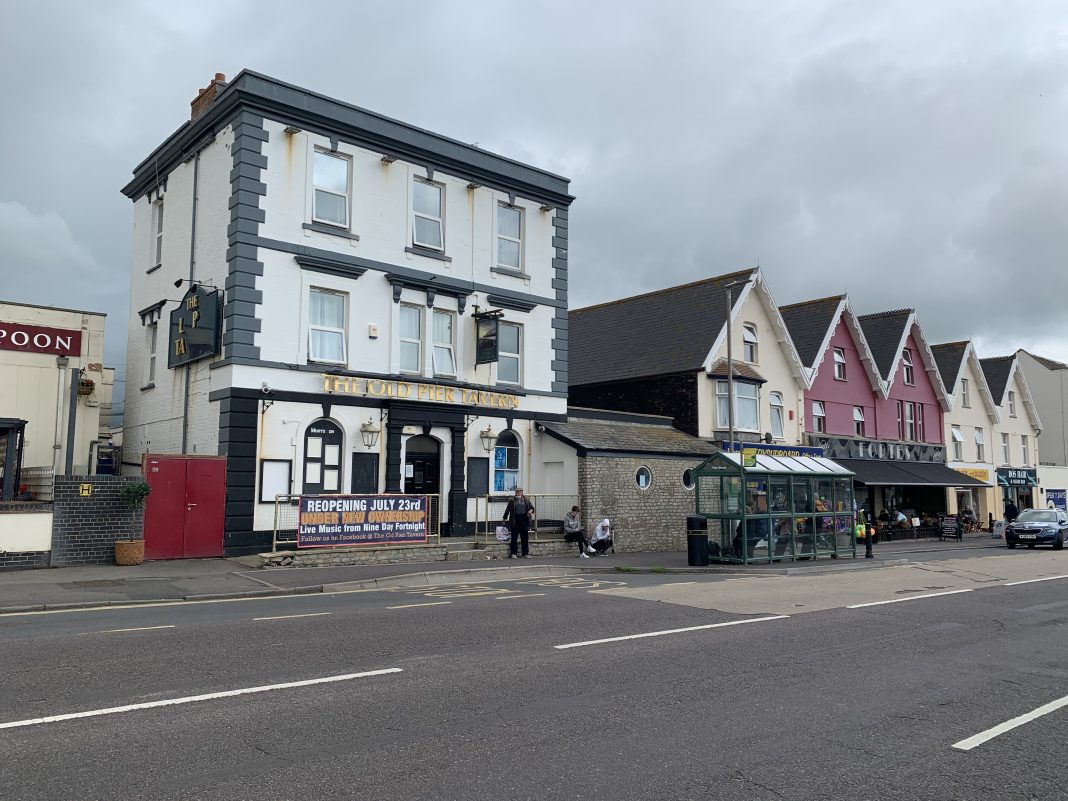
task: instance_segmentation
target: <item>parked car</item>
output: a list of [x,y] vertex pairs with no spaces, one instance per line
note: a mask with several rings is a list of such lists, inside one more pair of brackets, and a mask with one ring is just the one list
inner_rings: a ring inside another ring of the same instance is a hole
[[1020,543],[1032,548],[1040,544],[1047,544],[1058,550],[1062,549],[1068,533],[1068,515],[1063,511],[1051,509],[1042,510],[1028,509],[1020,513],[1016,520],[1009,524],[1005,530],[1006,547],[1013,549]]

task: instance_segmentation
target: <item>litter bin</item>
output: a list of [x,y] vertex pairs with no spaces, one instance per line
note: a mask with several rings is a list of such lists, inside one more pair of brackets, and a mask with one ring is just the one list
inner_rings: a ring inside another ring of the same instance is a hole
[[707,519],[702,516],[687,516],[687,540],[688,566],[707,567],[709,563],[709,545],[707,531]]

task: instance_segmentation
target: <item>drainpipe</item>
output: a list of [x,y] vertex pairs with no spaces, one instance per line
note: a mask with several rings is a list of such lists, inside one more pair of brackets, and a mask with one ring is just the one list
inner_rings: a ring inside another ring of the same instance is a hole
[[68,425],[67,430],[65,475],[73,475],[75,437],[76,431],[76,419],[78,404],[78,384],[81,371],[77,368],[70,368],[71,382],[69,393]]
[[60,454],[62,449],[63,403],[64,370],[69,365],[69,358],[65,356],[57,356],[56,360],[57,368],[57,396],[54,441],[53,472],[58,475],[60,468]]
[[[201,149],[197,150],[194,158],[190,245],[189,269],[188,278],[190,286],[192,286],[195,272],[196,254],[196,230],[198,199],[198,187],[199,165]],[[188,441],[188,422],[191,387],[191,375],[193,363],[185,364],[184,390],[182,424],[181,449],[182,454],[187,453]]]

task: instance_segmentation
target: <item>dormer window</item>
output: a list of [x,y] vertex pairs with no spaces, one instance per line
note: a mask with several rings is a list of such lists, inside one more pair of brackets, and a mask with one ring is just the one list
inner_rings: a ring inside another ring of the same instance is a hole
[[758,362],[758,337],[756,325],[749,323],[743,323],[743,360],[748,363],[755,364]]
[[824,403],[819,401],[813,401],[812,405],[813,431],[817,433],[826,433],[826,413]]
[[905,349],[902,354],[904,380],[905,384],[911,386],[915,385],[915,380],[913,360],[911,352],[909,349]]

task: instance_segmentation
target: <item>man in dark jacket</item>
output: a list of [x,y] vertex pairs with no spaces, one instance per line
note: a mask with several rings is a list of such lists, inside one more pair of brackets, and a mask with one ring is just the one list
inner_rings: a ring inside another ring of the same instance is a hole
[[1011,500],[1006,504],[1004,516],[1007,523],[1011,523],[1015,521],[1019,515],[1019,511],[1016,505]]
[[534,506],[524,494],[521,487],[516,487],[514,496],[510,499],[504,514],[503,521],[508,524],[511,532],[510,549],[510,558],[517,559],[517,540],[521,540],[523,558],[530,558],[529,553],[529,522],[534,513]]

